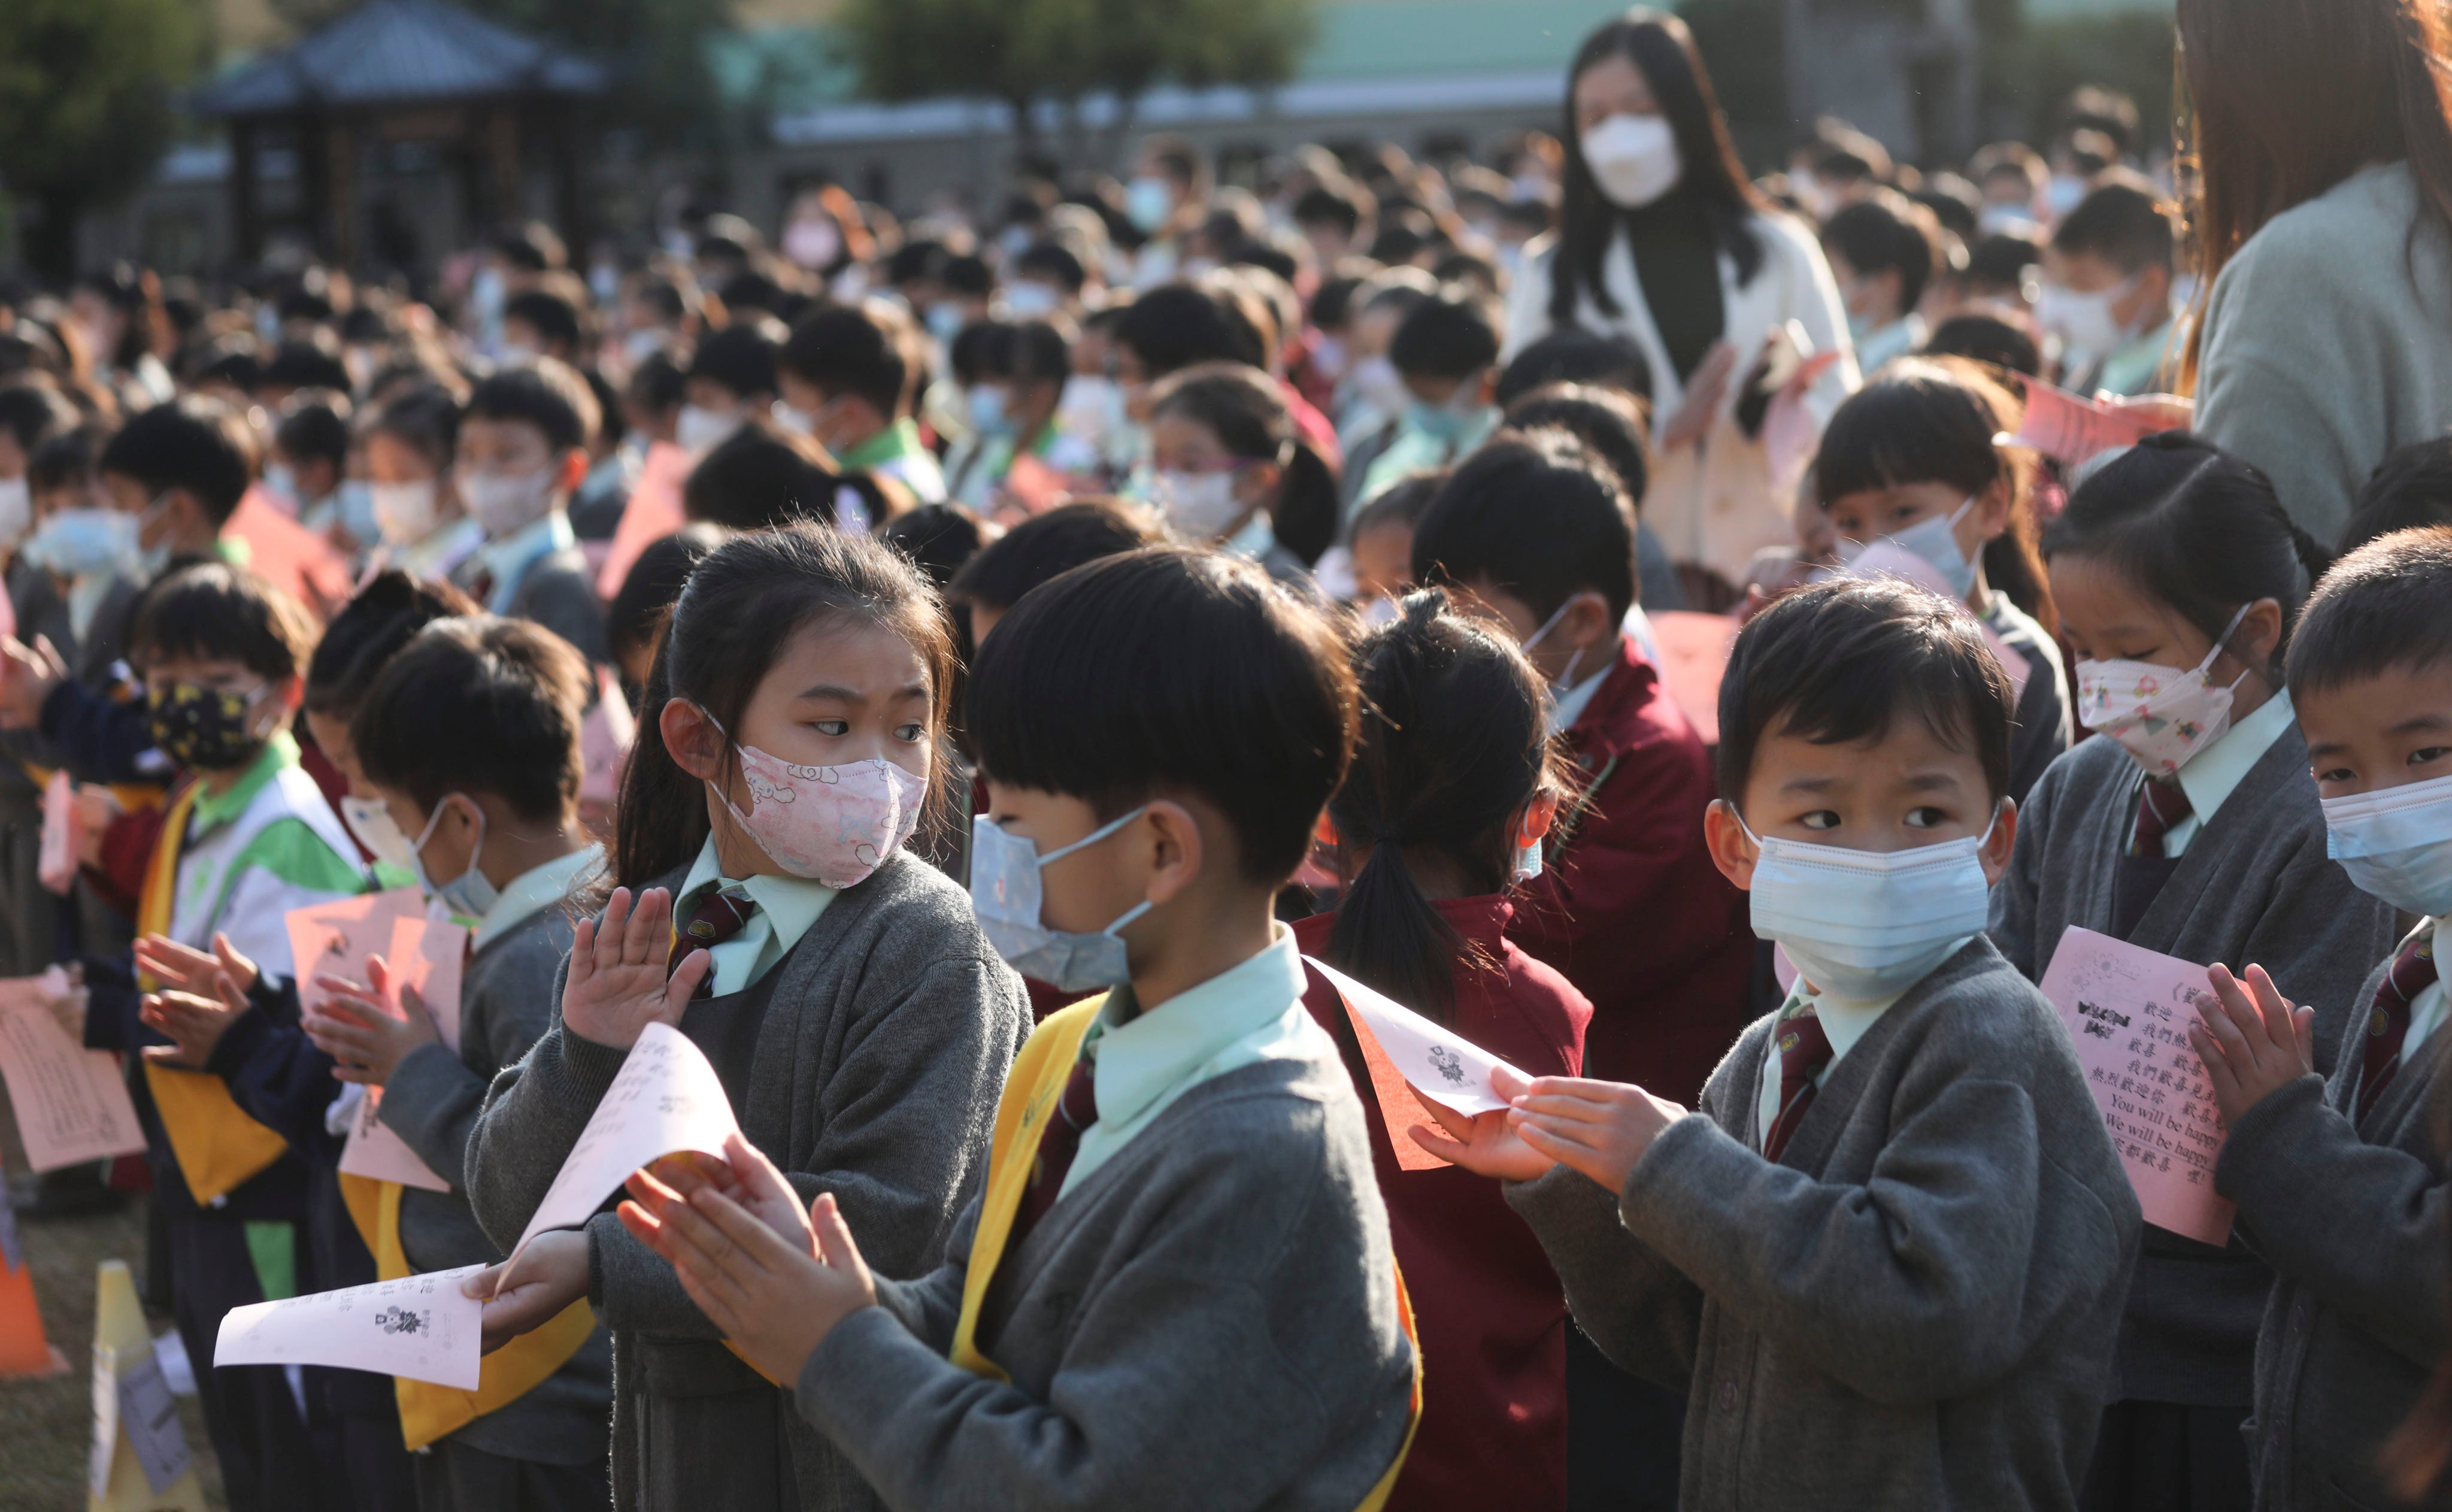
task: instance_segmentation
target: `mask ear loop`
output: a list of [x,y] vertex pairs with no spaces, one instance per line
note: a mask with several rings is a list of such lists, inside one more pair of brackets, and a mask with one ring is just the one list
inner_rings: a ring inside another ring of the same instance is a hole
[[[2250,605],[2243,605],[2214,643],[2204,661],[2197,669],[2199,675],[2209,683],[2209,674],[2214,662],[2230,649],[2227,643],[2243,622]],[[2237,688],[2256,668],[2242,657],[2242,671],[2226,688],[2226,692],[2235,693]]]

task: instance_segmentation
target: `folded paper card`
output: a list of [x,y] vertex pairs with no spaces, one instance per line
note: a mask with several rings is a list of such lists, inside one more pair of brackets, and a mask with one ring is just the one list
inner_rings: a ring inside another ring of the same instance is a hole
[[[1335,985],[1352,1013],[1364,1022],[1391,1064],[1416,1091],[1468,1117],[1506,1108],[1509,1103],[1493,1089],[1493,1072],[1502,1065],[1520,1080],[1532,1080],[1526,1073],[1316,959],[1306,957],[1306,963]],[[1402,1132],[1392,1122],[1392,1139]]]
[[2214,1166],[2226,1135],[2200,1058],[2188,1041],[2187,1028],[2198,1021],[2196,1003],[2211,995],[2205,967],[2074,926],[2064,932],[2040,986],[2061,1015],[2148,1224],[2209,1244],[2227,1244],[2234,1208],[2214,1191]]
[[482,1301],[463,1295],[461,1282],[484,1268],[473,1265],[234,1308],[221,1322],[213,1358],[215,1367],[242,1364],[311,1364],[369,1371],[473,1391],[480,1386]]
[[583,1224],[633,1172],[665,1155],[686,1150],[721,1156],[725,1139],[739,1128],[715,1069],[696,1044],[671,1026],[651,1023],[637,1041],[514,1247],[512,1262],[540,1232]]
[[0,996],[0,1079],[5,1079],[30,1168],[39,1172],[144,1149],[144,1136],[114,1055],[87,1049],[71,1041],[40,995],[43,978],[20,979],[28,990]]
[[2105,402],[2085,398],[2033,379],[2026,382],[2027,399],[2022,427],[2013,439],[2015,445],[2031,448],[2070,466],[2078,466],[2106,451],[2128,447],[2166,427],[2156,421]]

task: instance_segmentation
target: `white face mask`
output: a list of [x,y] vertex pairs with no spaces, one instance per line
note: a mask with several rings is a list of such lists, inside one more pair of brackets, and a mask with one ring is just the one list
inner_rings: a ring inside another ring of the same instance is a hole
[[1057,291],[1050,286],[1033,281],[1018,281],[1005,289],[1005,306],[1008,316],[1017,321],[1043,317],[1058,309],[1060,302]]
[[743,421],[737,413],[693,405],[684,405],[679,413],[676,428],[676,443],[694,456],[702,455],[726,441],[739,430]]
[[341,800],[338,810],[346,827],[376,863],[415,878],[422,873],[416,846],[399,827],[383,801],[348,795]]
[[1899,996],[1943,962],[1958,941],[1985,932],[1988,924],[1988,887],[1979,857],[1991,833],[1901,851],[1872,852],[1753,835],[1740,815],[1737,822],[1759,849],[1750,893],[1750,918],[1756,936],[1776,942],[1816,990],[1842,1003],[1874,1003]]
[[[1966,599],[1973,590],[1978,564],[1967,556],[1957,541],[1955,526],[1973,508],[1977,499],[1971,496],[1950,515],[1930,517],[1893,534],[1878,539],[1908,552],[1933,567],[1956,597]],[[1866,544],[1849,541],[1840,543],[1839,555],[1843,565],[1854,567],[1867,551]]]
[[2322,802],[2328,829],[2328,852],[2361,889],[2403,910],[2431,918],[2452,914],[2452,777],[2441,777],[2373,792]]
[[1125,188],[1125,214],[1134,226],[1145,233],[1156,232],[1172,215],[1175,208],[1173,187],[1169,179],[1154,176],[1142,176],[1134,178]]
[[2246,612],[2244,606],[2196,667],[2184,671],[2139,661],[2080,661],[2077,667],[2078,692],[2077,715],[2081,723],[2121,745],[2147,774],[2172,776],[2230,728],[2230,712],[2236,688],[2248,673],[2244,670],[2227,687],[2209,685],[2208,672]]
[[1636,209],[1653,204],[1675,187],[1682,176],[1683,165],[1672,129],[1664,115],[1613,115],[1582,135],[1580,143],[1587,165],[1603,194],[1620,208]]
[[26,554],[30,561],[64,577],[76,578],[129,569],[137,556],[137,524],[135,516],[112,509],[74,508],[58,510],[47,518],[27,544]]
[[2059,337],[2066,348],[2098,358],[2106,356],[2126,343],[2130,336],[2127,327],[2114,316],[2113,306],[2133,294],[2138,281],[2135,277],[2113,288],[2092,292],[2081,292],[2057,284],[2046,284],[2040,293],[2036,308],[2036,324],[2046,332]]
[[470,473],[460,480],[461,495],[470,513],[490,539],[503,540],[543,518],[552,505],[554,469],[547,468],[526,474]]
[[1151,502],[1158,507],[1171,528],[1190,542],[1205,543],[1223,539],[1241,520],[1249,509],[1234,493],[1235,470],[1230,469],[1196,473],[1161,470],[1152,474]]
[[437,484],[432,479],[394,484],[371,484],[369,489],[373,518],[384,541],[395,546],[410,545],[430,536],[438,522]]
[[0,547],[13,547],[25,537],[30,526],[30,491],[27,479],[22,476],[0,480]]
[[1031,839],[1006,831],[985,814],[974,818],[970,886],[977,921],[998,954],[1018,972],[1068,992],[1081,993],[1121,985],[1130,980],[1127,946],[1118,932],[1148,912],[1154,905],[1145,899],[1095,935],[1053,930],[1041,921],[1042,890],[1039,872],[1047,865],[1114,835],[1147,810],[1143,805],[1076,842],[1041,855]]

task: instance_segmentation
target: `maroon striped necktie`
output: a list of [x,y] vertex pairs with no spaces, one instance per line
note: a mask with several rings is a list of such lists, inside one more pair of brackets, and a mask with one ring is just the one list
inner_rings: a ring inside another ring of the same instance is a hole
[[2378,990],[2371,1010],[2355,1121],[2363,1123],[2400,1068],[2414,1000],[2439,980],[2438,967],[2432,954],[2432,929],[2425,929],[2410,940],[2399,953]]
[[1831,1062],[1835,1055],[1818,1016],[1809,1013],[1786,1021],[1775,1027],[1775,1044],[1780,1063],[1780,1099],[1778,1112],[1764,1142],[1764,1156],[1775,1164],[1816,1096],[1815,1077]]
[[2180,783],[2172,777],[2149,776],[2145,780],[2135,826],[2132,855],[2156,858],[2164,857],[2164,840],[2171,829],[2192,815],[2192,806]]

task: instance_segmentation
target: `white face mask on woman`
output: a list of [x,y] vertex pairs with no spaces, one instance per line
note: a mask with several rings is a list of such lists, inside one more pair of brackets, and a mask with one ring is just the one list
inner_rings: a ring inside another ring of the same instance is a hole
[[1638,209],[1655,203],[1678,184],[1684,168],[1672,128],[1663,115],[1613,115],[1581,135],[1580,144],[1585,160],[1603,194],[1620,208]]

